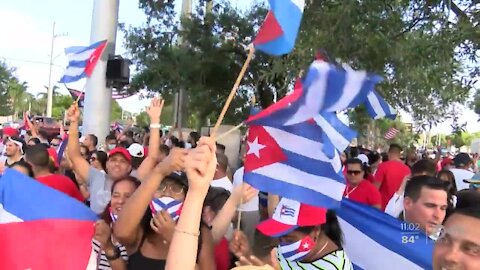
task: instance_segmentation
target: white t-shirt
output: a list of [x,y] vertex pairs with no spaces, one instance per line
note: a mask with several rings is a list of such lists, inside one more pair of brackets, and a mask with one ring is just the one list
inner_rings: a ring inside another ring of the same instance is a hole
[[231,193],[233,189],[233,187],[232,183],[228,177],[226,175],[225,177],[215,180],[212,181],[211,184],[212,187],[218,187],[223,188],[230,192]]
[[[258,211],[259,209],[259,198],[258,196],[254,196],[250,201],[245,203],[240,206],[239,206],[238,210],[247,212],[254,211]],[[243,178],[244,172],[244,168],[243,166],[237,170],[234,174],[233,179],[233,186],[236,187],[240,185],[244,182]]]
[[454,176],[458,192],[459,191],[463,189],[469,189],[469,184],[463,182],[463,180],[467,179],[471,179],[474,175],[474,173],[470,171],[463,169],[453,168],[449,170],[453,173]]

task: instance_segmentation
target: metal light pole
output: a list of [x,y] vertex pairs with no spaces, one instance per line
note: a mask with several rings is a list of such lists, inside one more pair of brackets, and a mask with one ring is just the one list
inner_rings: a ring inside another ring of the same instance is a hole
[[119,0],[95,0],[93,7],[90,42],[92,43],[107,39],[107,45],[90,78],[87,79],[85,95],[85,102],[83,118],[83,134],[94,134],[99,138],[99,142],[103,142],[109,131],[109,126],[112,96],[111,95],[111,87],[107,87],[106,82],[106,75],[107,63],[109,56],[113,56],[115,52],[115,45],[118,22]]

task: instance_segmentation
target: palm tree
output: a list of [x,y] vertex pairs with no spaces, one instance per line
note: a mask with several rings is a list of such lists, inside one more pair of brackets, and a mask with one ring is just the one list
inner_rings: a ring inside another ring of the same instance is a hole
[[27,94],[26,90],[27,86],[26,82],[21,82],[23,83],[18,82],[15,78],[8,80],[7,93],[10,99],[10,103],[14,113],[13,116],[13,120],[17,120],[18,115],[26,109]]

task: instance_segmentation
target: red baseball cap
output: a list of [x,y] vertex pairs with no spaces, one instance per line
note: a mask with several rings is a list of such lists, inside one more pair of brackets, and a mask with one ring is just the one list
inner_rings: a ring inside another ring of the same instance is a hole
[[3,130],[3,134],[9,136],[17,136],[18,134],[18,130],[14,128],[10,127],[5,127]]
[[454,163],[453,159],[449,157],[445,157],[441,162],[441,166],[442,168],[447,165],[452,165]]
[[285,235],[299,227],[316,226],[326,223],[326,215],[327,209],[304,204],[287,198],[282,198],[275,209],[273,217],[261,223],[257,227],[257,229],[264,234],[271,237],[279,237]]
[[132,160],[132,158],[129,152],[126,148],[121,147],[117,147],[113,149],[108,153],[108,157],[110,157],[116,154],[120,154],[123,155],[130,163]]

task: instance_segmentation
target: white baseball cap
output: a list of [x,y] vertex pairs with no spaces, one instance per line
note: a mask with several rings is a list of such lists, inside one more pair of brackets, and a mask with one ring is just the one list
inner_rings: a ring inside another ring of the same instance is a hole
[[141,158],[145,156],[144,147],[141,145],[137,143],[134,143],[130,145],[127,150],[129,150],[128,151],[132,157]]

